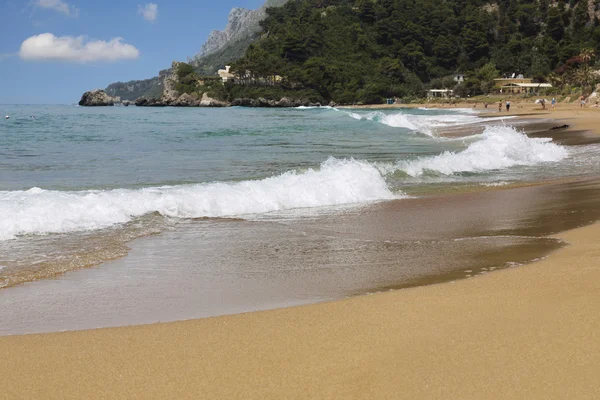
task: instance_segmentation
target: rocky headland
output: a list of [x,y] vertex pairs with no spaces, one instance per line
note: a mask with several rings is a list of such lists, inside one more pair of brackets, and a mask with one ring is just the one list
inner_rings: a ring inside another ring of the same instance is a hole
[[87,107],[96,106],[114,106],[114,104],[120,102],[120,98],[113,97],[108,95],[104,90],[100,89],[96,89],[94,90],[85,92],[82,96],[78,104],[81,106],[89,106]]

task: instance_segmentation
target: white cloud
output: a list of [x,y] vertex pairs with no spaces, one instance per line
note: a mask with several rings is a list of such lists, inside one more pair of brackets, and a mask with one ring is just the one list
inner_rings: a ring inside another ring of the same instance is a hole
[[155,21],[158,15],[158,5],[154,3],[148,3],[143,6],[138,6],[138,14],[142,15],[144,19],[148,21],[153,22]]
[[19,55],[21,59],[31,61],[56,61],[75,62],[82,63],[100,61],[112,62],[125,59],[135,59],[139,57],[139,50],[132,45],[124,43],[122,38],[118,37],[107,41],[98,40],[94,41],[89,41],[83,36],[76,37],[68,36],[57,37],[50,33],[45,33],[27,38],[21,45]]
[[78,12],[78,9],[72,6],[61,0],[37,0],[35,3],[36,6],[47,9],[50,9],[68,16],[77,16]]

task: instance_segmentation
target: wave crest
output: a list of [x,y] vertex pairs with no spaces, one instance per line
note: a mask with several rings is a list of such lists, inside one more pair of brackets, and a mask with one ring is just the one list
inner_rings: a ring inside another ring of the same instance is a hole
[[0,214],[4,216],[0,222],[0,240],[7,240],[19,235],[67,232],[100,229],[116,224],[125,223],[136,217],[155,212],[170,217],[182,218],[221,217],[270,212],[286,209],[360,203],[398,197],[389,190],[383,177],[373,164],[352,159],[342,160],[330,158],[317,169],[310,169],[303,172],[293,171],[265,179],[232,183],[219,182],[215,183],[136,189],[125,189],[64,192],[35,188],[25,191],[0,192]]
[[484,172],[492,170],[504,169],[516,166],[529,166],[547,162],[559,162],[568,156],[567,149],[551,142],[551,138],[529,138],[525,134],[518,132],[515,128],[506,126],[495,126],[487,127],[481,136],[481,140],[472,143],[462,152],[445,152],[439,155],[431,157],[422,157],[414,160],[397,162],[391,169],[395,170],[399,169],[414,177],[423,175],[425,171],[432,171],[439,174],[448,175],[465,172]]

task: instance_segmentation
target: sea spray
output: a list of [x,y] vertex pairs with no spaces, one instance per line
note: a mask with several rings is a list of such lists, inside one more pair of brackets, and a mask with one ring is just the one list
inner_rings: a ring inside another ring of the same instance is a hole
[[403,171],[409,175],[414,177],[423,175],[427,171],[448,175],[465,172],[475,173],[509,168],[516,166],[529,166],[547,162],[556,162],[565,159],[568,155],[567,149],[554,143],[548,138],[530,138],[509,126],[494,126],[486,128],[478,141],[472,143],[464,150],[460,152],[453,152],[447,151],[439,155],[431,157],[422,157],[408,161],[404,160],[398,161],[395,165],[384,168],[383,172],[388,173],[398,170]]
[[447,114],[427,115],[423,115],[407,114],[401,111],[389,113],[391,112],[374,111],[365,113],[336,109],[334,110],[344,113],[354,119],[364,121],[370,121],[397,128],[404,128],[412,131],[422,133],[434,137],[436,136],[435,129],[442,128],[453,127],[505,119],[506,117],[478,118],[475,113],[456,110]]
[[179,218],[221,217],[270,212],[287,209],[361,203],[399,197],[389,190],[383,177],[375,166],[367,162],[350,159],[343,160],[330,158],[317,169],[309,169],[303,172],[293,171],[261,180],[252,180],[233,183],[226,182],[137,189],[96,190],[63,192],[36,188],[24,191],[0,191],[0,240],[7,240],[19,235],[67,232],[102,229],[112,225],[125,223],[136,217],[155,212],[165,216]]

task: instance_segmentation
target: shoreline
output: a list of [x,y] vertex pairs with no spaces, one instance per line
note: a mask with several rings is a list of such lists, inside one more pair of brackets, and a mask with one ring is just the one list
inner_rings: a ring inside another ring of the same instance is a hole
[[[382,291],[454,281],[543,258],[564,244],[548,237],[565,230],[585,225],[600,219],[600,178],[587,178],[521,187],[446,194],[383,202],[337,214],[298,220],[291,226],[274,222],[232,221],[224,224],[209,221],[190,224],[181,229],[133,242],[128,256],[95,268],[74,271],[61,277],[3,289],[2,313],[4,326],[0,326],[0,335],[15,335],[143,324],[202,318],[330,301]],[[238,241],[232,244],[227,232],[236,231]],[[192,250],[187,244],[201,239],[203,244]],[[203,236],[208,229],[216,241]]]
[[[450,282],[436,283],[315,304],[184,321],[88,330],[0,337],[0,350],[5,356],[0,373],[8,382],[0,398],[148,398],[331,398],[350,397],[359,398],[390,397],[446,399],[517,398],[593,398],[600,390],[600,343],[596,340],[600,319],[595,306],[600,300],[600,221],[566,232],[557,223],[558,234],[550,236],[567,244],[538,261]],[[566,132],[592,132],[597,138],[599,115],[580,124],[578,118]]]
[[[373,242],[373,238],[378,237],[374,242],[381,242],[382,250],[389,254],[389,246],[383,243],[401,243],[408,240],[442,240],[443,243],[449,239],[461,237],[458,232],[462,229],[461,235],[480,237],[494,237],[494,224],[478,211],[475,216],[465,210],[471,207],[480,208],[483,203],[497,204],[498,210],[503,209],[503,217],[509,221],[503,235],[510,237],[518,238],[521,232],[527,231],[528,245],[523,242],[519,244],[498,238],[491,241],[485,240],[480,242],[482,247],[481,253],[477,253],[471,244],[456,244],[452,254],[459,254],[456,249],[462,249],[463,253],[462,260],[470,266],[462,268],[466,270],[483,268],[485,272],[487,268],[502,269],[505,262],[515,262],[519,264],[528,264],[532,259],[545,256],[554,246],[548,243],[542,244],[546,235],[589,223],[589,221],[580,220],[579,225],[568,222],[570,212],[574,212],[574,215],[589,215],[592,220],[600,219],[594,212],[586,209],[589,205],[579,200],[568,200],[583,196],[592,199],[586,201],[595,201],[598,183],[585,176],[568,176],[557,179],[547,179],[540,181],[514,182],[503,185],[484,187],[480,185],[473,186],[465,185],[452,190],[444,190],[436,192],[433,196],[426,190],[413,200],[403,200],[402,204],[392,203],[380,206],[366,208],[367,214],[362,217],[358,215],[340,224],[324,218],[320,224],[308,224],[302,223],[296,228],[301,230],[316,233],[315,237],[321,235],[320,231],[330,231],[327,240],[330,245],[347,247],[345,236],[356,230],[367,230],[370,234],[357,236],[356,240],[368,242]],[[362,277],[365,283],[361,286],[356,286],[356,281],[352,281],[352,285],[345,286],[345,290],[330,288],[330,291],[324,290],[322,283],[318,284],[320,292],[311,294],[316,300],[301,299],[293,296],[294,301],[281,301],[278,295],[274,297],[278,300],[259,301],[255,307],[238,307],[228,304],[229,309],[217,305],[218,312],[209,312],[212,306],[204,307],[202,313],[187,311],[179,314],[178,318],[169,317],[165,312],[156,314],[158,318],[140,318],[133,314],[129,315],[129,319],[122,317],[118,323],[112,322],[108,323],[101,319],[98,324],[91,324],[87,317],[81,327],[71,324],[65,328],[53,323],[44,330],[41,320],[32,319],[33,314],[29,312],[25,313],[29,319],[23,316],[23,322],[18,322],[18,317],[13,311],[7,311],[5,317],[9,322],[7,326],[17,322],[19,327],[27,327],[26,320],[35,323],[36,328],[29,329],[18,328],[6,331],[0,328],[0,334],[16,334],[52,331],[67,329],[86,329],[107,326],[120,326],[132,324],[151,323],[158,321],[183,320],[191,318],[201,318],[247,311],[254,309],[271,309],[290,305],[312,303],[335,300],[350,295],[354,296],[377,291],[433,284],[462,278],[469,275],[464,273],[456,265],[456,260],[448,260],[453,262],[445,262],[443,258],[436,262],[438,255],[427,254],[428,263],[418,262],[420,253],[411,250],[411,256],[402,262],[397,262],[396,268],[416,271],[408,275],[403,270],[392,274],[383,273],[376,278],[370,277]],[[34,301],[34,296],[26,296],[21,292],[29,290],[39,291],[45,287],[55,286],[59,288],[66,289],[68,293],[76,289],[76,287],[56,286],[65,281],[72,280],[85,282],[96,279],[107,281],[119,280],[118,267],[114,267],[113,263],[125,271],[138,269],[137,263],[150,261],[140,257],[140,247],[143,249],[155,243],[161,244],[160,237],[157,241],[151,237],[141,237],[141,245],[133,243],[133,255],[130,247],[128,255],[113,262],[102,262],[103,266],[98,266],[91,269],[86,268],[80,269],[81,273],[73,272],[63,275],[34,281],[34,286],[28,285],[24,288],[15,291],[10,288],[4,288],[7,301],[5,305],[12,304],[5,309],[10,310],[16,305],[16,311],[24,307],[18,303],[37,302],[44,304],[52,297],[49,291],[46,299],[39,296]],[[387,224],[387,220],[391,218],[402,225],[415,224],[414,215],[420,215],[442,224],[456,217],[457,213],[463,216],[458,226],[463,228],[453,231],[447,230],[444,235],[450,234],[450,236],[438,236],[427,233],[425,228],[418,228],[408,229],[409,235],[399,233],[393,227],[388,226],[384,229],[382,224]],[[567,214],[556,220],[568,223],[558,230],[549,227],[544,220],[548,211],[541,211],[549,207],[543,202],[551,198],[555,201],[571,205],[571,207],[552,207],[553,212]],[[526,116],[520,119],[521,127],[529,131],[529,135],[533,136],[539,132],[541,136],[548,136],[548,129],[553,123],[548,121],[543,117],[543,121],[538,123]],[[374,264],[376,265],[383,261],[389,263],[385,257],[376,257],[372,254],[366,257],[350,252],[353,257],[361,258],[364,265]],[[108,275],[87,273],[84,271],[92,271],[98,268],[104,269],[108,267],[114,270]],[[161,266],[170,268],[174,271],[178,268],[172,264],[166,258],[159,262]],[[354,275],[351,279],[349,276],[340,276],[339,279],[348,280],[356,280],[361,275],[351,270]],[[311,245],[305,246],[298,242],[294,242],[298,249],[304,249],[311,254]],[[295,264],[295,260],[289,256],[284,255],[280,262]],[[254,247],[244,250],[240,248],[229,248],[229,252],[249,251],[257,251]],[[523,207],[512,206],[505,207],[502,200],[519,204],[523,204]],[[62,306],[56,306],[63,313],[72,310],[66,303]],[[522,222],[515,223],[529,214],[528,230]],[[138,302],[146,298],[132,295],[128,297],[130,301]],[[278,240],[263,234],[262,239],[270,243]],[[345,268],[336,264],[329,265],[323,260],[325,269],[337,267]],[[330,251],[319,257],[326,256],[336,258],[335,251]],[[573,142],[573,137],[579,135],[579,131],[574,131],[576,134],[568,133],[569,140]],[[478,258],[485,261],[480,261],[480,266],[474,265],[473,260]],[[438,262],[449,265],[445,267],[433,267]],[[311,282],[314,277],[307,275],[302,275]],[[93,300],[85,298],[85,303],[90,305]],[[283,234],[289,239],[298,240],[289,235]],[[161,291],[168,288],[158,287],[154,289]],[[559,194],[561,190],[572,195]],[[552,139],[564,141],[563,137],[554,138]],[[415,263],[415,267],[409,267],[410,262]],[[46,313],[53,314],[52,309],[48,309]],[[528,254],[529,259],[518,253]],[[578,186],[583,187],[587,186],[587,189],[577,189]],[[398,247],[399,254],[404,254],[399,249],[404,247]],[[206,257],[202,253],[196,257]],[[71,321],[76,321],[76,317],[72,317]],[[598,135],[593,139],[598,142]],[[534,227],[535,223],[543,225]],[[547,249],[540,253],[542,247]],[[254,301],[260,300],[250,296]],[[536,221],[530,218],[535,215]],[[25,297],[33,297],[26,301]],[[598,207],[592,206],[593,211]],[[168,274],[162,278],[169,278]],[[137,277],[144,279],[143,275]],[[214,304],[210,302],[201,304]],[[513,207],[513,211],[507,211]],[[251,282],[256,285],[259,282]],[[443,248],[448,247],[445,243]],[[389,278],[396,277],[396,280]],[[272,291],[271,295],[276,292]],[[80,315],[76,313],[72,315]]]
[[404,398],[450,398],[479,399],[494,394],[493,398],[592,398],[600,389],[600,343],[595,339],[600,323],[595,305],[600,299],[600,265],[597,261],[600,253],[600,223],[559,234],[555,237],[570,244],[543,260],[524,267],[513,268],[453,283],[431,285],[319,304],[213,318],[161,324],[35,335],[0,337],[0,349],[5,355],[0,371],[9,384],[3,391],[13,398],[80,398],[85,397],[136,398],[192,398],[199,395],[212,398],[275,398],[394,397],[401,393]]

